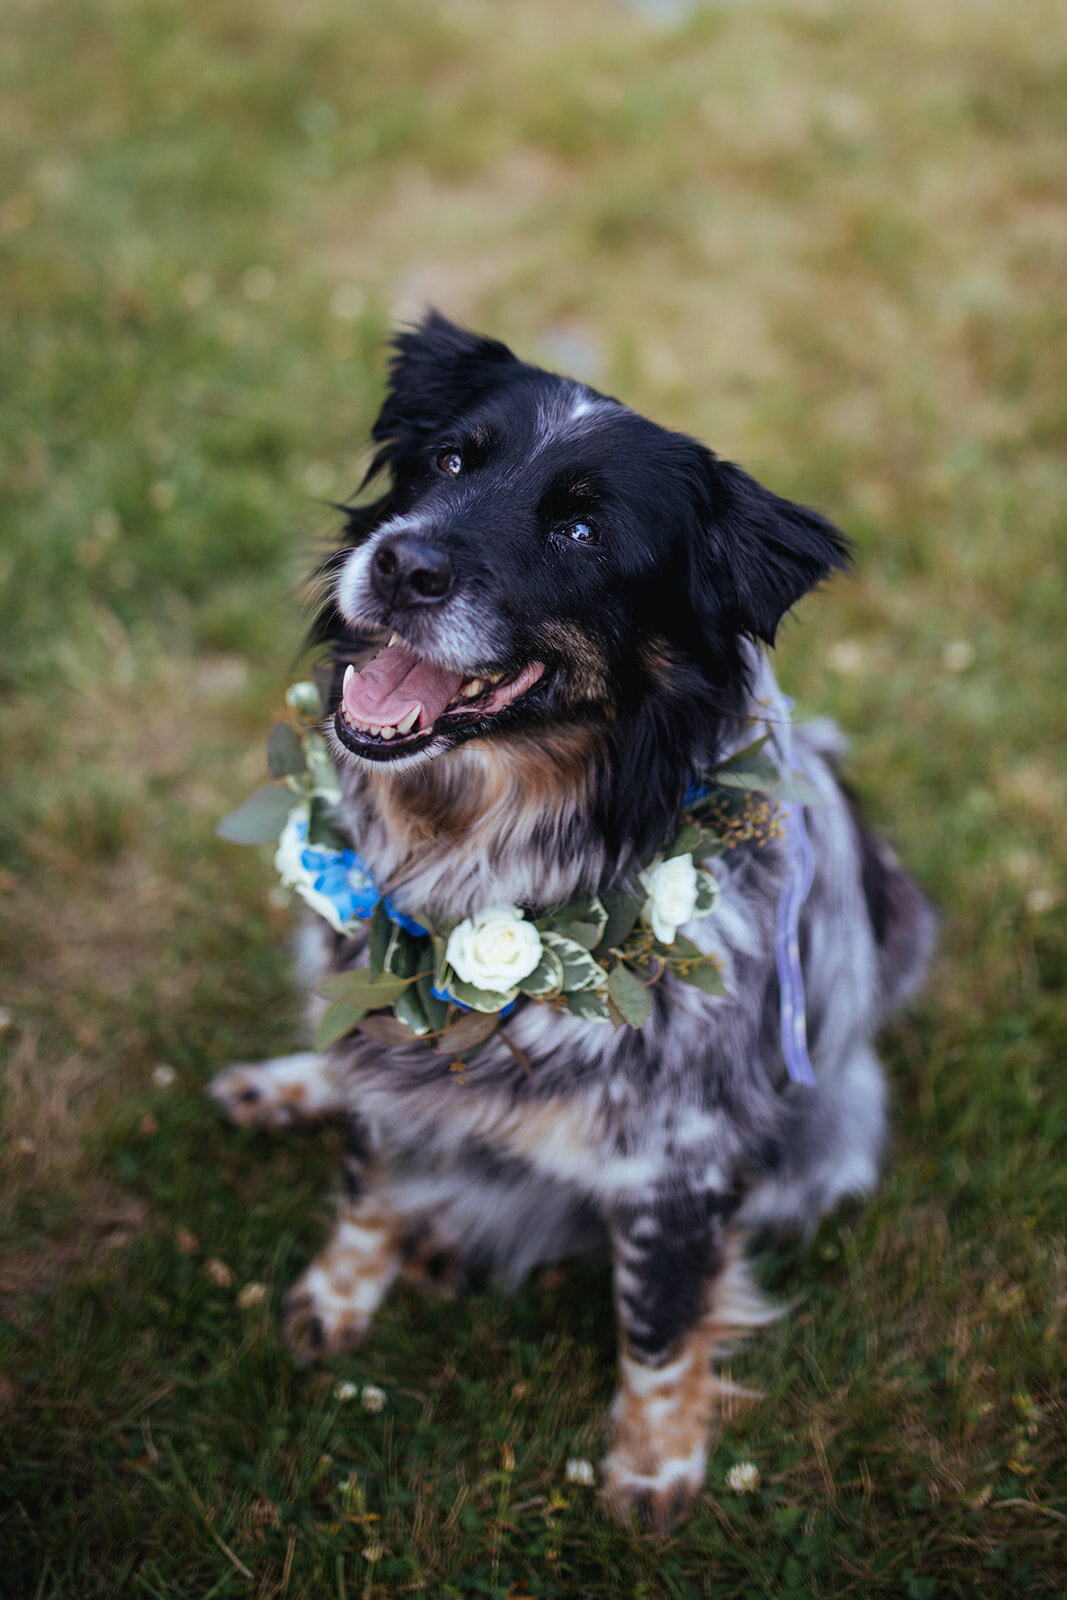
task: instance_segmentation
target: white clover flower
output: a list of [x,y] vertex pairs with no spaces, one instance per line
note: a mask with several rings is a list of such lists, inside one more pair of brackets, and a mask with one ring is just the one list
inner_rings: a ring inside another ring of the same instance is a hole
[[359,1392],[357,1386],[349,1380],[342,1380],[334,1385],[333,1395],[336,1400],[343,1402],[347,1402],[356,1398]]
[[753,1462],[743,1462],[736,1464],[729,1469],[726,1475],[726,1482],[729,1488],[739,1493],[750,1493],[759,1487],[761,1479],[758,1467]]
[[588,1460],[583,1458],[571,1458],[566,1461],[565,1474],[566,1481],[589,1487],[595,1485],[595,1470],[592,1463]]
[[361,1402],[364,1410],[373,1414],[380,1412],[385,1406],[387,1397],[384,1390],[374,1384],[368,1384],[363,1387],[361,1395]]
[[258,1282],[249,1282],[239,1292],[236,1299],[237,1306],[242,1310],[250,1310],[262,1305],[267,1299],[267,1286]]
[[956,673],[965,672],[975,661],[975,650],[970,641],[963,639],[947,642],[943,648],[942,655],[943,664],[948,671]]
[[669,946],[674,942],[679,927],[693,916],[697,902],[699,885],[696,868],[690,855],[680,855],[660,863],[641,875],[641,881],[649,896],[641,914],[660,942]]
[[165,1063],[161,1063],[154,1068],[151,1077],[154,1087],[161,1089],[166,1089],[175,1083],[177,1075],[174,1068]]
[[473,918],[464,920],[450,934],[446,949],[446,958],[460,979],[478,989],[507,995],[539,965],[542,952],[540,935],[533,925],[523,920],[523,914],[518,908],[497,906],[484,909]]

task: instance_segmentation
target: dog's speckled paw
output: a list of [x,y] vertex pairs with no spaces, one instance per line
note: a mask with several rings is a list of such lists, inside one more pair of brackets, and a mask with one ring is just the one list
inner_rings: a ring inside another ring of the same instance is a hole
[[705,1453],[701,1448],[687,1461],[666,1461],[657,1471],[639,1471],[617,1450],[612,1451],[602,1464],[602,1498],[611,1515],[621,1523],[634,1522],[639,1529],[667,1531],[677,1526],[691,1514],[703,1486],[706,1463]]
[[208,1086],[209,1095],[234,1123],[281,1129],[302,1121],[314,1120],[343,1110],[336,1086],[328,1072],[325,1059],[311,1052],[299,1053],[262,1062],[235,1065],[217,1075]]
[[371,1317],[340,1305],[320,1303],[302,1280],[285,1296],[282,1315],[282,1329],[285,1342],[296,1359],[305,1365],[353,1350],[362,1343],[370,1327]]
[[300,1361],[308,1362],[326,1358],[354,1348],[364,1339],[377,1308],[401,1269],[399,1227],[387,1210],[378,1206],[372,1197],[354,1205],[346,1205],[325,1248],[288,1292],[283,1309],[283,1329],[286,1342]]

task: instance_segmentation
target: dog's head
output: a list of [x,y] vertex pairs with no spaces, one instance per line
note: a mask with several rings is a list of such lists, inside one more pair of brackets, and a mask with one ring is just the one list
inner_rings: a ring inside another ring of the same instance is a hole
[[389,469],[393,485],[382,501],[351,512],[347,543],[335,561],[334,620],[353,652],[381,644],[369,663],[345,672],[333,725],[343,751],[381,768],[438,756],[471,738],[499,737],[546,720],[619,722],[670,680],[683,717],[685,694],[730,682],[742,637],[773,641],[780,620],[800,596],[848,559],[845,539],[818,514],[779,498],[693,440],[659,427],[583,384],[525,365],[500,343],[474,336],[432,313],[419,329],[396,338],[389,391],[373,432],[379,448],[370,475]]

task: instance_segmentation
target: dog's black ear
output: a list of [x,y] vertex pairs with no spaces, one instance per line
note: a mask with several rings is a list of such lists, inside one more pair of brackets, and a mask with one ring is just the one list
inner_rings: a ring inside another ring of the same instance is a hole
[[417,329],[399,334],[393,339],[389,390],[371,434],[381,447],[373,470],[398,459],[409,450],[438,438],[453,420],[494,389],[519,362],[503,343],[467,332],[432,309]]
[[737,467],[701,449],[699,533],[690,542],[690,598],[702,632],[716,638],[745,635],[773,644],[781,619],[800,598],[835,571],[849,567],[852,543],[820,513],[775,495]]

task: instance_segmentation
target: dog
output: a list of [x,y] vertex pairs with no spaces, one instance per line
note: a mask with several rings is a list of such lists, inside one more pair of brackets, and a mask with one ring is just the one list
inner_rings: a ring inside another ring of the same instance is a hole
[[[345,1189],[335,1232],[285,1300],[285,1338],[302,1360],[330,1356],[358,1343],[398,1275],[439,1282],[478,1266],[513,1284],[536,1265],[594,1249],[611,1253],[620,1356],[601,1491],[614,1516],[663,1527],[680,1521],[701,1491],[724,1384],[715,1367],[730,1340],[777,1315],[752,1284],[743,1246],[752,1229],[810,1229],[836,1202],[874,1187],[886,1138],[886,1084],[871,1042],[878,1028],[920,985],[932,946],[935,914],[886,844],[869,832],[838,773],[842,740],[828,723],[790,729],[766,654],[796,601],[850,562],[849,541],[819,513],[780,498],[694,440],[662,428],[588,386],[536,368],[435,313],[396,337],[368,482],[386,483],[379,498],[346,506],[343,538],[323,569],[328,589],[314,635],[325,651],[325,730],[342,794],[336,817],[383,893],[410,915],[451,926],[492,906],[534,919],[578,897],[634,890],[683,817],[695,783],[771,727],[805,786],[805,801],[785,805],[797,830],[740,827],[707,866],[718,890],[714,909],[685,923],[686,937],[722,971],[723,993],[708,993],[663,969],[644,1026],[613,1026],[524,996],[458,1073],[422,1040],[388,1045],[356,1030],[321,1054],[305,1052],[223,1072],[212,1093],[235,1120],[271,1125],[336,1114],[346,1123]],[[318,923],[320,969],[340,974],[367,963],[366,936],[336,934]]]

